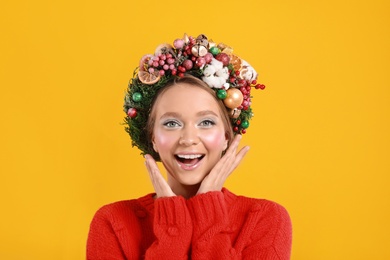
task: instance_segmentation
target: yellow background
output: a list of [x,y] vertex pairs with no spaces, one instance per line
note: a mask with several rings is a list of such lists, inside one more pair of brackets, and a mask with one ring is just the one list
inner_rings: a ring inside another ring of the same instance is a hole
[[353,1],[265,1],[261,0],[189,1],[76,1],[2,1],[0,9],[0,78],[0,147],[0,192],[1,204],[0,227],[0,259],[84,259],[86,240],[90,221],[95,211],[104,204],[119,200],[138,197],[152,191],[139,151],[131,147],[130,141],[121,124],[123,95],[134,68],[143,54],[152,53],[157,45],[181,37],[186,32],[191,35],[206,34],[217,42],[222,41],[234,47],[235,53],[249,61],[260,73],[259,81],[267,85],[266,91],[254,91],[254,119],[242,142],[251,146],[250,152],[226,185],[234,192],[248,196],[268,198],[284,205],[291,215],[294,230],[292,259],[390,259],[390,162],[389,158],[390,132],[390,2],[377,0]]

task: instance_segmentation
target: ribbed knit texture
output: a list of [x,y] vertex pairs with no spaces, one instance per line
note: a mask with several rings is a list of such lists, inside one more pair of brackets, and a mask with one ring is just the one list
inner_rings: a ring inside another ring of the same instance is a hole
[[91,223],[87,244],[87,259],[157,259],[161,260],[170,259],[216,260],[237,259],[255,259],[280,260],[290,259],[292,230],[289,215],[283,207],[271,201],[237,196],[224,188],[221,192],[210,192],[198,195],[186,200],[182,196],[154,199],[152,193],[138,199],[118,202],[104,206],[97,211]]

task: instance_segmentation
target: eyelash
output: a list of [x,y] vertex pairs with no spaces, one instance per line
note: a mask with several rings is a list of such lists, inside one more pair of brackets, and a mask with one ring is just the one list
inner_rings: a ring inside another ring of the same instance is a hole
[[[207,119],[207,120],[202,121],[200,124],[201,126],[205,126],[209,127],[215,125],[215,122],[212,120]],[[208,123],[209,124],[205,125],[206,121]]]
[[[163,124],[163,125],[169,128],[171,128],[175,127],[180,126],[180,123],[176,121],[171,120],[166,122]],[[174,124],[176,125],[173,125]]]
[[[180,127],[181,125],[180,123],[174,120],[170,120],[163,123],[164,126],[170,128]],[[207,119],[199,123],[200,126],[205,127],[210,127],[215,125],[216,124],[213,120]]]

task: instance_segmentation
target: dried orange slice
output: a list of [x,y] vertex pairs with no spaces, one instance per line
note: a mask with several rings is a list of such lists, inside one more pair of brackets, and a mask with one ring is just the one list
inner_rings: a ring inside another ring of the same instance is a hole
[[158,45],[155,50],[155,56],[158,56],[160,54],[168,53],[172,51],[173,49],[172,45],[165,43]]
[[235,71],[239,71],[240,70],[242,65],[242,59],[235,55],[230,53],[230,54],[227,55],[230,57],[230,63],[232,64]]
[[138,73],[138,77],[141,82],[148,85],[151,85],[159,81],[161,76],[160,77],[159,71],[155,71],[152,73],[151,73],[147,71],[140,70]]

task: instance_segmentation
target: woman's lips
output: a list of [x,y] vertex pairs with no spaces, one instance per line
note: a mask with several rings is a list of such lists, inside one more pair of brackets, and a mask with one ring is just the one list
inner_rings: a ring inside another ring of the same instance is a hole
[[192,170],[196,168],[200,165],[201,160],[203,159],[204,155],[199,154],[195,154],[187,155],[189,154],[184,155],[180,155],[179,153],[179,155],[175,155],[177,163],[178,163],[179,167],[180,167],[185,170]]

